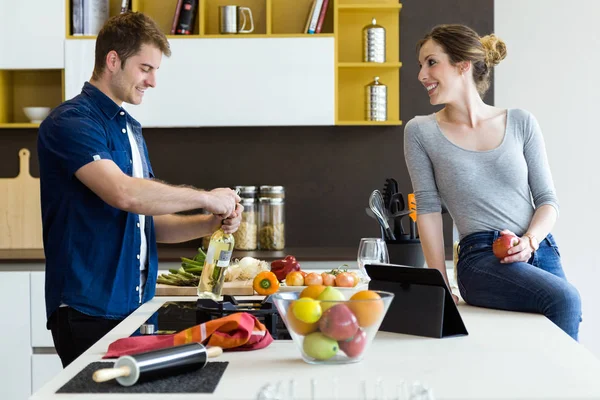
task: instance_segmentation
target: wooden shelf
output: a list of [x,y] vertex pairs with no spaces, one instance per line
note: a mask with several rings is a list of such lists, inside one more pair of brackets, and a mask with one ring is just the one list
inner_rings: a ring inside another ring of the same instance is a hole
[[402,4],[374,4],[362,3],[360,4],[341,4],[338,6],[339,10],[356,10],[360,11],[381,10],[398,11],[402,8]]
[[0,123],[0,128],[15,128],[19,129],[26,128],[38,128],[40,124],[34,123]]
[[374,68],[378,69],[389,68],[400,68],[403,64],[400,62],[387,62],[383,63],[365,62],[340,62],[337,67],[346,68]]
[[64,99],[63,78],[63,70],[50,69],[46,70],[38,69],[40,70],[0,70],[0,127],[17,128],[35,128],[39,124],[32,124],[25,115],[23,109],[25,107],[48,107],[52,108],[58,106]]
[[[226,35],[222,34],[202,35],[195,37],[204,38],[234,39],[253,38],[314,38],[333,37],[336,35],[332,34],[304,34],[301,33],[297,34],[238,34]],[[180,38],[181,36],[176,35],[174,36],[168,36],[171,38]]]
[[402,121],[400,120],[375,121],[366,121],[362,120],[364,121],[337,121],[336,124],[337,125],[351,126],[351,125],[355,126],[366,125],[374,126],[376,125],[387,126],[402,125]]

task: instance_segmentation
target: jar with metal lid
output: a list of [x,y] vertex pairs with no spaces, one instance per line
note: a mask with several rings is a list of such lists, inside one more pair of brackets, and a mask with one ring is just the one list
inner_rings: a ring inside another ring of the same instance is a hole
[[239,191],[239,196],[242,198],[256,198],[257,196],[257,186],[235,186],[234,189],[235,190]]
[[374,17],[371,24],[364,27],[363,30],[363,60],[367,62],[385,63],[386,59],[386,31],[384,27],[377,24]]
[[387,86],[380,82],[379,77],[375,76],[373,82],[365,86],[365,95],[366,99],[365,110],[365,117],[367,121],[387,121]]
[[285,231],[284,198],[279,198],[261,197],[259,200],[259,230],[258,234],[259,240],[259,250],[282,250],[285,246]]
[[261,185],[259,191],[260,189],[260,193],[259,197],[278,198],[285,198],[285,190],[283,186],[273,186]]
[[242,214],[242,219],[238,229],[234,234],[235,243],[234,248],[237,250],[257,250],[258,226],[258,210],[257,203],[255,198],[241,198],[240,204],[244,207]]

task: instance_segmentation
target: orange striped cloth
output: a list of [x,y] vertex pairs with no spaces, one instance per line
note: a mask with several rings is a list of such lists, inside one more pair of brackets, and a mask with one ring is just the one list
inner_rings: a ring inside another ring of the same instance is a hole
[[123,355],[131,355],[143,352],[195,342],[201,343],[208,347],[213,346],[220,346],[226,351],[243,351],[260,349],[268,346],[274,340],[264,325],[249,313],[239,312],[192,327],[175,334],[130,337],[119,339],[109,345],[108,351],[102,359],[119,357]]

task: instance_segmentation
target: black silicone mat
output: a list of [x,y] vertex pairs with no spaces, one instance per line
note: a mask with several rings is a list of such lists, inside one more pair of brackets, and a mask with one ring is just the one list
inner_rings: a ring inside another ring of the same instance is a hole
[[102,368],[109,368],[113,366],[114,362],[93,362],[87,366],[56,392],[59,393],[213,393],[228,365],[228,362],[208,362],[204,368],[189,372],[157,379],[150,381],[141,381],[129,387],[122,386],[115,380],[99,383],[93,381],[92,376],[95,371]]

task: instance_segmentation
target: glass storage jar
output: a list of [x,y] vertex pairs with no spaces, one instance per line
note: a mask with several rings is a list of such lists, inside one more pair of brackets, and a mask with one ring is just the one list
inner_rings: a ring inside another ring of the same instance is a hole
[[239,196],[242,198],[256,198],[257,196],[257,186],[235,186],[234,189],[239,191]]
[[279,198],[261,197],[259,200],[259,250],[281,250],[285,248],[284,205],[284,198]]
[[285,198],[285,190],[283,186],[275,186],[261,185],[259,191],[260,189],[260,197],[277,198]]
[[244,208],[240,225],[238,229],[234,234],[235,242],[234,249],[239,250],[257,250],[258,226],[258,212],[256,200],[255,198],[242,198],[240,203]]

